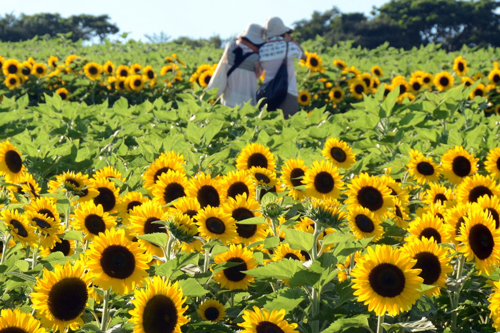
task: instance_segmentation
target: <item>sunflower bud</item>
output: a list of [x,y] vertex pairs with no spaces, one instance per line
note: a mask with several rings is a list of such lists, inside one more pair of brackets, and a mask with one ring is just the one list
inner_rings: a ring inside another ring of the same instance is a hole
[[261,201],[262,213],[265,218],[276,219],[281,216],[284,212],[284,208],[282,203],[282,199],[273,194],[266,194],[262,199]]

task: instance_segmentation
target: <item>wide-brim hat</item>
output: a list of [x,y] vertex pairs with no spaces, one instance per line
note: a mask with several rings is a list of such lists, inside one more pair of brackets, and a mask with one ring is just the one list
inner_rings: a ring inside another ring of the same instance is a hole
[[283,21],[278,17],[272,17],[267,20],[265,28],[266,30],[266,37],[269,38],[282,35],[288,32],[290,33],[294,30],[284,25]]
[[257,24],[249,24],[246,29],[243,33],[238,35],[238,38],[244,37],[251,41],[253,44],[258,45],[265,43],[265,41],[263,37],[264,29],[263,27]]

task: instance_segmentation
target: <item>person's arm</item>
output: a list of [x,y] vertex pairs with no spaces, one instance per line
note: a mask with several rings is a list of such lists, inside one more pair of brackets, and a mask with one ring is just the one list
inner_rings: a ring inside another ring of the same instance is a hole
[[304,51],[298,42],[296,42],[290,34],[286,33],[285,38],[288,42],[291,42],[298,46],[298,47],[301,51],[302,52],[301,57],[302,60],[306,60],[307,58]]
[[264,71],[264,70],[260,62],[257,62],[257,63],[255,67],[255,72],[256,78],[257,78],[261,77]]

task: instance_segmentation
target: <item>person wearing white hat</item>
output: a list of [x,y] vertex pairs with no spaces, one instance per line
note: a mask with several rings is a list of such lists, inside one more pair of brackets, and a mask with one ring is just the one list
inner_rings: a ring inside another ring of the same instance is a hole
[[222,58],[220,64],[224,61],[227,62],[228,71],[227,72],[227,80],[225,88],[221,95],[221,104],[231,107],[242,106],[248,101],[252,105],[256,106],[257,78],[262,75],[262,68],[259,61],[259,47],[265,43],[263,36],[264,28],[257,24],[249,24],[246,29],[242,34],[238,35],[236,40],[227,44]]
[[287,55],[288,87],[287,95],[284,100],[278,108],[282,110],[286,118],[298,112],[298,91],[294,63],[294,58],[301,59],[306,59],[305,53],[300,45],[291,37],[292,29],[284,25],[283,21],[278,17],[270,17],[265,26],[265,31],[267,42],[259,49],[260,62],[265,72],[265,78],[263,84],[265,84],[274,78],[286,55]]

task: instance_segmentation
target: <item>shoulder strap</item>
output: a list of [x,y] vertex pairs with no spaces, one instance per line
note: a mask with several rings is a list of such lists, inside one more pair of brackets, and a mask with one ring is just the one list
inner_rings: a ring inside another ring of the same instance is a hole
[[245,53],[247,54],[242,54],[242,52],[241,48],[238,47],[232,52],[235,53],[235,61],[232,67],[228,70],[227,74],[228,78],[230,74],[238,67],[242,64],[244,60],[255,53],[251,52]]
[[285,40],[286,46],[286,51],[285,56],[283,62],[284,63],[286,63],[287,59],[288,49],[288,43],[290,43]]

